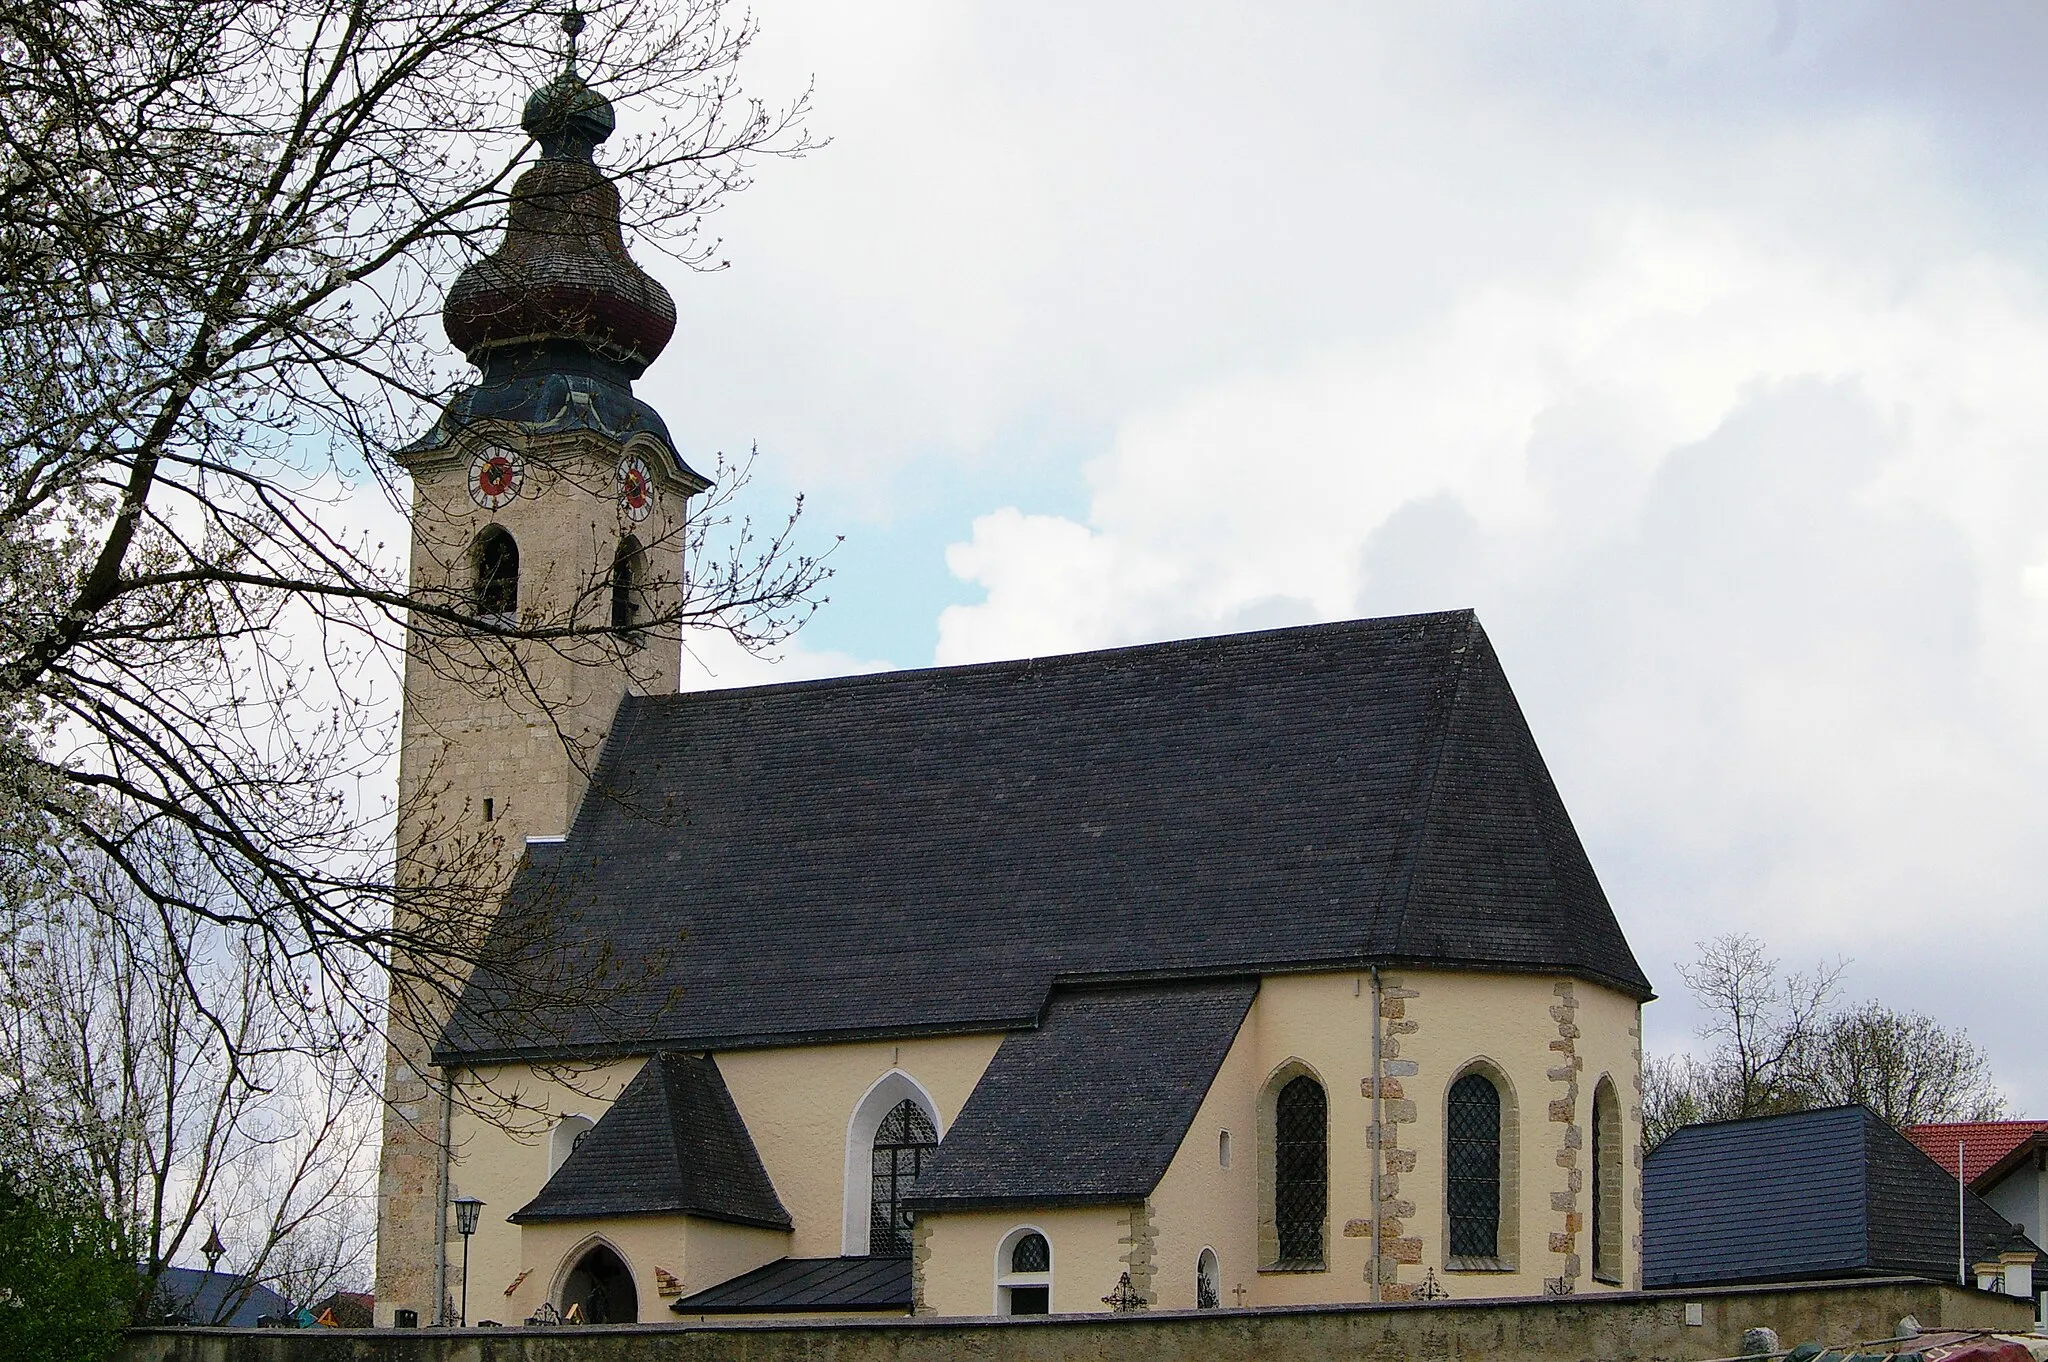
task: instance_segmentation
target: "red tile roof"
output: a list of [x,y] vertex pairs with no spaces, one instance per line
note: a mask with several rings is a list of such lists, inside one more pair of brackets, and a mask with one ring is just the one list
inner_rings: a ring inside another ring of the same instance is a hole
[[2036,1137],[2048,1136],[2048,1121],[2016,1120],[2010,1121],[1924,1124],[1904,1128],[1905,1135],[1950,1174],[1955,1175],[1958,1142],[1962,1142],[1966,1182],[1977,1191],[1979,1180]]

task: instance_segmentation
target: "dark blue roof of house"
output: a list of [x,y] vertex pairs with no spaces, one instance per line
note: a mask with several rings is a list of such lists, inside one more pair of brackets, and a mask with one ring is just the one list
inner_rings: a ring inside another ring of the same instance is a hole
[[602,1118],[587,1132],[533,1200],[507,1218],[515,1223],[639,1214],[688,1214],[716,1220],[786,1230],[792,1227],[714,1059],[660,1052],[649,1059]]
[[270,1288],[241,1275],[200,1269],[171,1267],[164,1269],[158,1284],[158,1304],[166,1317],[191,1325],[255,1328],[262,1317],[290,1318],[296,1309],[287,1299]]
[[[1954,1179],[1879,1117],[1859,1105],[1792,1114],[1683,1127],[1660,1144],[1645,1161],[1643,1283],[1649,1289],[1882,1273],[1953,1280],[1957,1270],[1957,1185]],[[1972,1193],[1963,1202],[1970,1261],[1994,1258],[2011,1243],[2016,1228]]]
[[840,1258],[784,1258],[672,1303],[671,1310],[681,1314],[869,1311],[910,1311],[912,1300],[911,1261],[908,1257],[848,1257]]
[[[1651,990],[1621,932],[1485,634],[1469,610],[1208,638],[1060,657],[625,700],[567,841],[523,868],[436,1052],[440,1062],[636,1053],[1033,1026],[1056,980],[1216,977],[1383,962],[1573,974],[1646,998]],[[523,992],[489,962],[498,953],[528,976],[578,980],[579,996],[564,1006]]]
[[1151,1194],[1178,1150],[1258,990],[1256,979],[1057,991],[1040,1028],[1009,1034],[971,1094],[909,1202],[917,1210],[934,1210],[1011,1205],[1066,1205],[1138,1201]]

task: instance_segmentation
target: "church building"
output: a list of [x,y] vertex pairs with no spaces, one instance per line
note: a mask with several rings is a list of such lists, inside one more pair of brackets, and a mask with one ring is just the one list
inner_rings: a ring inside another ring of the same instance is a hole
[[916,1314],[972,1316],[1558,1295],[1641,1286],[1640,1006],[1651,996],[1484,631],[1470,611],[1356,621],[1018,661],[695,693],[681,692],[678,643],[634,624],[676,612],[690,502],[708,486],[631,384],[671,335],[673,303],[625,254],[616,193],[593,160],[614,116],[571,67],[526,108],[542,156],[517,182],[503,244],[453,284],[446,329],[482,375],[401,458],[415,482],[413,585],[482,621],[599,621],[596,634],[507,645],[520,664],[484,704],[454,628],[409,653],[401,777],[400,884],[465,845],[493,848],[506,885],[484,958],[533,962],[564,985],[542,1006],[507,972],[480,966],[440,1011],[395,1009],[380,1204],[377,1322],[522,1321],[636,1322]]

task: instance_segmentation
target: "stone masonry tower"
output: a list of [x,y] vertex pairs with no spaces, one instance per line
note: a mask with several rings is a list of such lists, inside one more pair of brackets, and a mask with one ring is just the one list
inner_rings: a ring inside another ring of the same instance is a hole
[[[561,838],[575,814],[598,749],[623,695],[677,690],[686,502],[710,485],[679,457],[657,412],[633,395],[630,384],[669,341],[676,319],[670,295],[628,257],[621,234],[619,193],[594,164],[594,150],[615,128],[613,108],[576,74],[573,11],[567,69],[530,98],[522,120],[541,156],[514,184],[503,243],[460,274],[443,304],[446,333],[482,374],[451,401],[433,430],[397,456],[414,481],[410,581],[416,601],[409,624],[399,788],[397,908],[400,923],[445,941],[454,960],[476,945],[530,839]],[[380,1184],[376,1296],[379,1325],[410,1309],[421,1326],[441,1322],[448,1306],[451,1223],[444,1142],[448,1088],[430,1058],[461,964],[413,959],[394,971]]]

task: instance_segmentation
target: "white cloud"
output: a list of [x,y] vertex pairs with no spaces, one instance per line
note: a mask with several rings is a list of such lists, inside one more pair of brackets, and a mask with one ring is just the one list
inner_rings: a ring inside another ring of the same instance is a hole
[[[981,517],[947,563],[988,594],[941,617],[940,661],[1079,648],[1282,622],[1478,604],[1647,967],[1668,990],[1694,939],[1720,930],[1751,929],[1791,957],[1846,954],[1860,960],[1849,985],[2000,1033],[2012,998],[1972,1000],[1961,985],[1986,962],[1972,938],[2023,939],[2037,916],[2048,855],[2037,830],[2048,795],[2048,735],[2035,700],[2048,676],[2048,620],[2026,586],[2048,504],[2037,468],[2048,432],[2048,312],[2023,269],[1970,258],[1884,290],[1822,258],[1761,251],[1717,223],[1641,214],[1617,230],[1603,265],[1567,289],[1550,280],[1484,290],[1418,334],[1207,387],[1127,420],[1088,471],[1093,494],[1085,524],[1008,509]],[[1998,1054],[2017,1091],[2048,1093],[2030,1053]],[[1683,1030],[1683,1005],[1661,1014],[1665,1036]],[[1956,985],[1936,1002],[1918,984]]]

